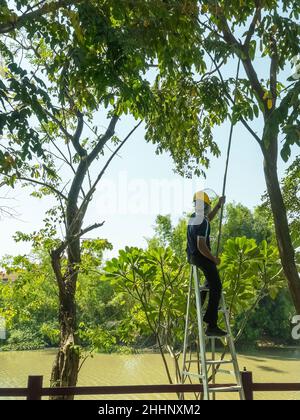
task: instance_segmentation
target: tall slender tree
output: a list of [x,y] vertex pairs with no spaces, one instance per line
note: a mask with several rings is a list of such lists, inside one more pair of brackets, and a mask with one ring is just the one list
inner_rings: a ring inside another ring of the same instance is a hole
[[[190,123],[181,129],[185,133],[177,143],[163,143],[151,136],[150,125],[148,140],[157,143],[159,153],[165,150],[170,152],[178,168],[197,166],[193,160],[203,156],[204,146],[198,142],[197,130],[199,109],[198,101],[193,102],[186,93],[194,62],[202,63],[202,56],[196,45],[197,33],[196,18],[198,11],[196,1],[179,2],[172,0],[131,1],[127,0],[92,1],[81,2],[54,2],[63,6],[59,10],[51,3],[42,2],[38,5],[32,1],[32,9],[41,11],[34,14],[28,8],[12,27],[6,24],[0,39],[1,63],[0,99],[3,109],[0,115],[0,129],[1,139],[0,162],[1,174],[9,185],[13,186],[18,182],[39,188],[33,193],[39,197],[54,195],[58,205],[48,211],[43,229],[30,235],[19,235],[20,239],[34,240],[49,250],[59,292],[60,347],[53,367],[51,382],[53,386],[75,386],[77,381],[80,354],[78,346],[75,297],[78,274],[81,268],[81,237],[102,225],[102,220],[90,226],[84,226],[85,216],[96,189],[110,163],[140,124],[156,111],[155,97],[159,84],[169,80],[183,99],[177,110],[177,119]],[[137,122],[122,141],[114,135],[117,124],[126,123],[126,114],[131,114]],[[107,128],[103,131],[98,120],[99,111],[107,117]],[[17,15],[17,10],[5,13],[6,1],[1,10],[7,17]],[[113,149],[110,156],[106,158],[108,146]],[[166,107],[169,106],[170,95],[165,98]],[[18,1],[17,8],[24,7],[24,2]],[[188,132],[189,126],[194,126],[192,136]],[[206,146],[216,147],[211,140]],[[59,228],[63,229],[63,234],[58,236]],[[49,8],[49,13],[40,12]],[[149,82],[154,77],[154,85]]]
[[[202,131],[199,136],[203,145],[212,138],[212,128],[230,118],[234,124],[240,121],[249,132],[261,151],[265,178],[273,215],[281,261],[297,313],[300,313],[300,280],[295,261],[295,253],[289,229],[287,215],[278,178],[277,166],[279,155],[287,162],[291,154],[291,147],[300,145],[299,115],[300,105],[299,65],[292,73],[290,78],[284,77],[284,70],[292,66],[300,52],[300,27],[299,23],[300,5],[298,1],[256,0],[245,1],[237,0],[205,0],[198,2],[200,13],[197,17],[199,32],[198,42],[199,48],[207,60],[213,63],[211,71],[198,71],[200,77],[194,80],[193,96],[197,96],[204,107],[200,114]],[[163,138],[162,129],[176,111],[176,107],[165,114],[164,105],[151,122],[156,131],[157,138]],[[179,126],[168,124],[168,135],[163,141],[168,142],[180,137]],[[240,60],[243,68],[236,83],[235,74],[232,70],[232,59]],[[263,129],[259,134],[252,125],[253,120],[262,121]],[[231,75],[227,78],[228,72],[227,62],[231,67]],[[257,67],[257,56],[263,64]],[[169,86],[165,85],[161,91],[168,90]]]

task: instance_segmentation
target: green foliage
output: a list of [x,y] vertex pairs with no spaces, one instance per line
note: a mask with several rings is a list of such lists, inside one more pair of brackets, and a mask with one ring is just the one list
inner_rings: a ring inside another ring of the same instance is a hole
[[[287,212],[291,235],[292,241],[297,254],[297,251],[300,245],[300,238],[299,234],[300,230],[300,226],[299,222],[300,218],[300,201],[299,197],[300,189],[300,159],[298,156],[287,170],[285,175],[281,181],[282,192],[285,205]],[[263,214],[264,219],[268,219],[270,224],[271,203],[267,195],[263,195],[263,204],[259,208],[260,213]]]
[[[209,0],[204,0],[199,2],[200,11],[199,22],[201,46],[208,55],[219,65],[218,80],[222,79],[223,83],[222,93],[227,97],[235,97],[235,101],[223,102],[223,106],[217,106],[216,101],[219,94],[212,92],[208,104],[204,101],[204,110],[211,116],[210,105],[215,103],[216,107],[213,111],[220,110],[221,115],[231,114],[235,124],[243,119],[248,123],[262,116],[264,117],[264,132],[261,139],[263,147],[267,150],[272,142],[276,141],[279,133],[283,135],[284,139],[281,151],[282,158],[287,161],[291,154],[291,146],[300,144],[299,129],[300,83],[296,81],[292,83],[288,80],[282,83],[281,73],[294,58],[299,55],[300,45],[299,4],[293,0],[280,2],[276,1],[233,1],[225,0],[216,2]],[[240,74],[237,84],[233,76],[226,78],[227,72],[225,66],[231,57],[238,57],[246,72],[245,76]],[[259,74],[256,64],[258,58],[264,61],[264,68],[268,68],[268,72]]]
[[[127,114],[146,123],[146,140],[157,146],[157,153],[168,152],[174,161],[176,171],[182,175],[203,174],[209,163],[208,153],[219,156],[219,148],[212,135],[214,126],[222,124],[230,115],[234,124],[242,119],[249,122],[263,115],[265,122],[263,144],[266,150],[280,131],[284,136],[282,156],[287,161],[292,145],[299,145],[299,104],[300,81],[288,86],[273,81],[274,76],[264,78],[251,74],[257,53],[265,60],[273,61],[276,52],[277,73],[300,51],[299,2],[283,0],[280,14],[277,0],[261,1],[262,14],[252,29],[247,27],[257,7],[257,1],[224,0],[219,2],[188,0],[182,2],[175,0],[117,0],[76,2],[71,6],[58,8],[57,4],[46,2],[44,11],[29,18],[19,16],[40,6],[40,2],[14,1],[12,10],[4,0],[0,4],[0,30],[6,25],[9,36],[0,36],[1,69],[0,100],[3,110],[0,115],[0,170],[8,185],[13,186],[18,181],[31,185],[38,180],[40,188],[32,192],[37,198],[55,194],[60,206],[46,214],[44,229],[31,235],[18,234],[18,238],[33,241],[35,248],[50,251],[59,245],[57,230],[65,221],[66,194],[84,183],[71,182],[69,191],[64,171],[60,172],[60,161],[74,173],[86,176],[88,153],[100,158],[104,153],[103,133],[95,117],[99,110],[111,119],[114,114],[123,119]],[[168,218],[160,218],[155,238],[149,241],[149,249],[127,248],[119,252],[119,257],[107,262],[104,275],[99,280],[104,250],[112,248],[108,241],[84,241],[80,250],[82,258],[75,268],[79,273],[77,297],[78,315],[81,325],[79,336],[85,345],[107,352],[114,351],[120,345],[141,343],[144,338],[151,338],[175,349],[182,341],[188,275],[185,262],[185,221],[174,228]],[[243,320],[264,295],[275,299],[282,285],[276,248],[271,244],[272,230],[259,212],[252,215],[245,208],[229,209],[223,246],[222,267],[224,285],[233,315]],[[19,274],[15,284],[0,285],[1,314],[7,319],[9,330],[8,346],[22,348],[56,344],[59,338],[56,319],[58,308],[57,292],[48,256],[42,254],[36,261],[23,257],[5,262],[4,267]],[[246,67],[247,76],[236,82],[233,76],[224,81],[214,73],[207,73],[207,55],[213,57],[218,64],[225,64],[236,54]],[[224,32],[224,18],[230,31],[244,42],[243,48]],[[81,136],[84,123],[90,126],[92,134]],[[209,29],[198,22],[203,18],[213,27]],[[63,270],[69,263],[62,257]],[[119,145],[119,140],[113,137],[112,144]],[[230,95],[236,97],[235,106],[230,99]],[[52,157],[59,152],[59,159]]]
[[[12,185],[23,174],[32,169],[33,158],[38,157],[49,169],[51,162],[48,146],[53,139],[59,148],[71,141],[66,131],[75,127],[79,111],[97,134],[96,138],[88,138],[81,142],[90,151],[98,140],[101,128],[94,124],[93,115],[98,109],[110,116],[114,113],[120,116],[130,113],[134,118],[147,120],[148,133],[146,138],[158,145],[157,152],[169,151],[174,158],[176,167],[180,173],[195,157],[199,161],[207,146],[211,145],[216,153],[217,149],[211,140],[198,147],[196,137],[199,103],[192,107],[187,87],[191,82],[191,71],[196,62],[198,67],[205,66],[201,52],[197,46],[198,30],[196,26],[197,0],[188,0],[183,3],[173,0],[151,0],[146,3],[141,0],[135,1],[133,8],[131,0],[111,0],[104,2],[90,0],[85,2],[74,2],[73,8],[51,4],[42,6],[43,12],[18,22],[23,28],[22,34],[17,30],[12,32],[5,38],[0,36],[0,51],[2,55],[0,93],[0,100],[5,111],[0,116],[0,133],[9,137],[9,141],[4,151],[0,153],[0,166],[2,173],[8,175],[6,181]],[[177,109],[165,130],[155,122],[159,106]],[[186,133],[175,141],[170,142],[164,141],[170,134],[170,125],[178,125],[179,114],[182,122],[186,120]],[[159,83],[168,86],[169,92],[164,94],[165,99],[156,101]],[[13,12],[24,11],[24,3],[15,2]],[[36,177],[48,181],[49,174],[36,173]],[[34,2],[27,2],[28,11],[39,7]],[[170,90],[178,86],[178,98]],[[186,148],[186,139],[190,139],[191,151]],[[180,102],[173,108],[172,103],[179,98]],[[26,64],[22,60],[22,53],[26,54]],[[51,173],[57,175],[57,168],[53,167]],[[5,3],[2,10],[5,15],[7,9]],[[59,8],[61,13],[51,13]],[[59,180],[52,180],[54,186]],[[79,155],[73,157],[75,162]],[[156,81],[152,85],[153,76]]]
[[108,250],[112,250],[113,248],[112,244],[108,240],[104,239],[94,239],[92,240],[83,240],[81,245],[82,255],[81,262],[80,266],[81,272],[89,272],[93,268],[97,269],[101,265],[103,257],[103,253]]
[[230,239],[226,242],[222,256],[222,263],[220,269],[222,275],[224,288],[231,315],[235,317],[242,312],[245,312],[255,305],[258,299],[268,295],[275,299],[279,291],[283,286],[284,283],[282,277],[277,273],[280,273],[280,267],[278,251],[276,247],[269,245],[264,240],[259,246],[254,239],[247,239],[245,236],[240,238]]
[[92,328],[84,328],[84,324],[81,323],[79,331],[80,338],[83,343],[88,343],[91,347],[95,351],[103,353],[109,353],[113,352],[117,350],[116,341],[116,337],[110,333],[107,329],[103,329],[103,328],[99,326],[95,326]]
[[[7,340],[1,344],[1,350],[22,350],[58,346],[60,336],[58,318],[58,309],[59,305],[55,279],[52,270],[49,256],[45,248],[36,248],[29,259],[27,256],[7,257],[2,260],[1,265],[8,273],[16,275],[17,279],[8,283],[0,284],[0,315],[6,319],[8,334]],[[79,337],[84,346],[104,351],[119,351],[119,344],[115,342],[118,338],[116,331],[120,322],[124,317],[124,311],[126,311],[120,303],[120,298],[109,283],[101,282],[99,269],[102,263],[103,250],[112,247],[106,240],[98,239],[84,241],[83,250],[82,266],[78,280],[77,297],[77,315],[80,326]],[[105,344],[109,337],[114,344],[112,349],[109,344]],[[110,328],[112,330],[111,334],[107,333]]]
[[43,337],[46,342],[45,346],[46,345],[51,346],[56,346],[59,341],[60,333],[60,332],[58,328],[57,322],[53,321],[52,322],[42,323],[40,327],[40,333]]
[[[263,207],[258,207],[252,212],[240,204],[229,204],[225,206],[225,218],[223,227],[222,246],[222,261],[221,272],[228,301],[231,306],[233,321],[236,333],[240,334],[246,328],[246,332],[240,337],[242,341],[254,344],[255,340],[261,337],[262,327],[258,326],[257,333],[246,326],[249,319],[251,315],[256,310],[258,324],[264,308],[265,299],[275,299],[273,311],[276,317],[283,319],[281,306],[276,306],[277,299],[280,299],[280,290],[284,287],[281,267],[277,250],[274,229],[269,210]],[[175,254],[179,256],[181,260],[185,262],[186,232],[186,220],[182,219],[177,226],[173,227],[169,216],[158,216],[154,227],[155,235],[152,239],[148,240],[149,249],[159,246],[170,246]],[[212,222],[213,248],[216,244],[216,238],[215,233],[218,229],[218,219]],[[286,336],[286,332],[278,327],[277,335]],[[256,339],[250,340],[251,333]],[[247,238],[237,238],[247,234]],[[289,321],[285,320],[284,326]]]
[[[259,206],[252,211],[246,207],[239,203],[229,203],[225,205],[221,242],[221,251],[226,242],[232,238],[245,236],[249,239],[253,238],[260,244],[264,239],[269,243],[275,244],[276,240],[273,223],[270,214],[270,210]],[[185,218],[180,219],[176,226],[173,226],[170,216],[158,215],[154,227],[155,236],[148,240],[148,244],[149,248],[157,246],[170,246],[177,256],[183,261],[186,257],[186,236],[187,222]],[[214,253],[217,243],[217,235],[219,227],[219,219],[215,218],[212,222],[211,232],[212,240],[212,247]]]
[[[222,87],[218,85],[218,80],[208,81],[201,89],[195,81],[193,81],[192,75],[183,78],[177,73],[173,79],[161,80],[158,78],[154,87],[154,96],[152,105],[153,109],[146,118],[146,139],[158,145],[157,152],[169,151],[176,165],[176,169],[178,173],[191,177],[193,173],[196,175],[204,175],[204,171],[199,168],[207,168],[209,164],[208,153],[218,157],[220,153],[216,143],[213,139],[212,128],[214,124],[220,125],[226,117],[226,108],[223,103],[223,99],[219,94]],[[198,117],[206,103],[210,113],[202,120]],[[212,103],[211,97],[215,98],[215,103]]]
[[[254,238],[259,244],[264,240],[271,242],[275,240],[275,233],[271,221],[263,214],[258,206],[253,212],[249,209],[241,204],[233,204],[229,203],[225,206],[224,219],[224,223],[222,228],[221,249],[222,250],[225,243],[230,239],[236,237],[241,237],[245,236],[249,239]],[[212,231],[217,232],[218,230],[219,220],[215,219],[212,224]]]
[[100,272],[97,272],[93,266],[92,265],[80,274],[78,281],[78,286],[76,295],[78,310],[77,310],[79,319],[87,325],[89,326],[94,325],[104,325],[112,316],[114,320],[118,318],[118,313],[122,314],[118,306],[118,302],[114,302],[114,289],[108,284],[99,281]]
[[177,225],[173,226],[170,215],[164,216],[160,215],[157,216],[154,228],[155,235],[151,239],[147,239],[149,250],[153,247],[165,247],[170,246],[176,255],[183,261],[185,260],[186,256],[186,234],[187,224],[185,219],[180,219]]
[[127,248],[119,252],[119,257],[107,262],[104,271],[103,280],[110,281],[116,290],[134,299],[136,303],[127,315],[128,320],[132,319],[140,331],[140,334],[154,334],[157,341],[164,339],[163,345],[167,345],[174,348],[180,343],[176,340],[182,339],[184,328],[184,319],[182,318],[185,308],[185,298],[187,290],[187,281],[188,279],[186,267],[172,251],[170,248],[152,248],[146,251],[136,248]]
[[14,281],[11,281],[7,284],[0,284],[0,313],[6,320],[8,331],[8,338],[6,343],[4,343],[4,349],[31,349],[57,345],[59,335],[57,317],[58,307],[56,287],[49,260],[39,251],[35,256],[37,261],[33,261],[26,256],[8,257],[1,261],[1,265],[5,268],[8,273],[12,273],[18,278]]
[[[269,297],[265,297],[250,317],[244,330],[241,340],[242,343],[246,343],[247,345],[256,343],[257,341],[274,342],[278,344],[287,343],[294,344],[290,332],[291,320],[294,313],[294,308],[287,290],[281,290],[275,300]],[[240,315],[235,325],[235,331],[238,331],[243,321],[243,315]]]
[[[169,216],[158,216],[156,222],[154,237],[148,240],[147,250],[126,247],[117,257],[103,263],[103,251],[112,247],[105,239],[88,240],[83,243],[82,263],[79,275],[76,295],[79,343],[86,349],[104,352],[130,352],[135,348],[157,345],[176,351],[181,349],[183,338],[189,272],[185,252],[186,222],[184,218],[174,227]],[[245,229],[249,229],[249,237],[257,232],[252,213],[239,205],[230,205],[225,226],[232,235],[224,244],[220,270],[234,329],[237,335],[244,331],[240,341],[253,344],[257,340],[267,339],[275,341],[288,342],[286,329],[292,312],[289,298],[285,289],[277,249],[272,242],[258,241],[253,238],[234,237],[234,225],[238,234],[240,227],[233,223],[238,214],[245,215]],[[57,291],[48,253],[43,249],[36,248],[30,258],[25,256],[7,257],[0,264],[7,272],[18,275],[17,281],[0,285],[0,315],[6,318],[8,330],[8,339],[0,345],[2,350],[39,348],[58,345],[59,340]],[[267,224],[263,212],[259,210],[262,226]]]
[[0,349],[4,351],[9,351],[14,350],[12,351],[23,350],[34,350],[41,349],[45,348],[47,344],[38,332],[33,331],[32,327],[27,328],[23,326],[20,330],[14,329],[10,334],[4,345],[1,345]]
[[[151,242],[149,249],[145,251],[135,248],[127,248],[119,253],[119,258],[114,258],[105,265],[105,279],[110,280],[112,285],[125,295],[133,297],[137,303],[132,307],[128,315],[127,335],[136,334],[136,330],[132,328],[132,322],[139,327],[140,334],[146,334],[154,333],[164,347],[176,349],[182,341],[183,327],[188,276],[188,267],[175,256],[174,251],[169,248],[158,248]],[[269,296],[275,300],[280,290],[285,286],[281,273],[278,252],[277,248],[263,240],[259,245],[254,239],[240,238],[230,239],[226,242],[222,256],[221,273],[223,281],[223,285],[230,311],[232,322],[239,319],[241,326],[249,316],[265,297]],[[165,234],[170,226],[167,220],[159,219],[160,227],[167,227]],[[182,268],[183,272],[178,283],[174,280]]]
[[289,218],[292,238],[293,239],[294,247],[297,249],[300,245],[300,196],[299,198],[300,190],[300,157],[297,157],[293,163],[288,169],[285,177],[282,182],[283,194]]
[[63,217],[61,214],[61,210],[59,206],[55,206],[46,211],[46,214],[43,221],[44,223],[43,227],[38,231],[34,231],[29,234],[18,231],[14,233],[14,240],[17,242],[30,242],[33,246],[33,248],[38,250],[42,248],[49,251],[56,248],[61,242],[58,235],[59,228],[63,223]]

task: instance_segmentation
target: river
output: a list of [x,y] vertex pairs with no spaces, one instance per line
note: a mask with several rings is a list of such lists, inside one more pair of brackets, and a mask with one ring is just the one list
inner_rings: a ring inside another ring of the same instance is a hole
[[[161,358],[159,354],[122,355],[118,354],[95,354],[93,358],[89,358],[84,364],[80,372],[78,385],[85,386],[104,386],[113,385],[164,384],[168,383],[164,370]],[[251,352],[244,352],[239,355],[239,363],[241,371],[244,367],[253,372],[255,382],[300,382],[300,348],[298,349],[285,349],[259,350]],[[44,375],[44,386],[49,386],[49,376],[55,353],[54,349],[41,351],[7,352],[0,352],[0,387],[22,387],[26,386],[28,375]],[[144,395],[129,395],[86,397],[92,399],[171,399],[175,396],[170,394],[158,395]],[[300,392],[285,392],[271,393],[255,393],[255,399],[273,399],[300,400]],[[231,382],[230,377],[226,375],[220,374],[217,382],[222,383]],[[218,395],[218,399],[236,399],[235,395],[224,394]]]

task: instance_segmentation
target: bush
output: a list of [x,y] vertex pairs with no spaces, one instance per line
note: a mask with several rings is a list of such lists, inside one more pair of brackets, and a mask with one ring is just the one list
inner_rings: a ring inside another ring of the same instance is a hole
[[[275,343],[286,344],[292,344],[293,342],[291,335],[291,325],[290,321],[294,312],[293,306],[288,291],[286,289],[279,292],[278,296],[274,299],[267,297],[263,299],[256,310],[250,318],[245,329],[240,341],[244,344],[251,344],[255,345],[257,341],[271,341]],[[241,317],[237,322],[235,329],[237,331],[241,321]]]
[[43,349],[46,345],[45,341],[44,341],[39,332],[34,332],[28,328],[21,328],[23,329],[18,329],[10,331],[7,340],[4,341],[4,345],[1,346],[1,350],[6,351],[15,350],[13,351],[20,350],[32,350]]

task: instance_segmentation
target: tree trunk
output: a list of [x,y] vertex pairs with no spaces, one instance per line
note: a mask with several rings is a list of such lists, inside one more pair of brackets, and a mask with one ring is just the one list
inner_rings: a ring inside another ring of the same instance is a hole
[[[80,356],[79,348],[76,339],[76,303],[75,296],[78,273],[74,265],[69,262],[69,268],[63,277],[61,267],[61,255],[55,252],[52,255],[52,264],[57,280],[59,288],[59,300],[60,304],[59,313],[60,335],[60,346],[52,369],[51,382],[51,387],[63,387],[76,386],[77,382]],[[52,399],[69,400],[73,400],[73,396],[52,397]]]
[[[66,232],[66,238],[57,249],[52,251],[51,256],[51,262],[56,278],[59,290],[59,299],[60,307],[59,311],[60,333],[60,347],[52,369],[51,382],[51,387],[71,387],[77,384],[80,357],[80,349],[77,343],[76,333],[77,329],[76,322],[76,289],[78,276],[78,272],[81,261],[81,250],[80,237],[83,222],[91,196],[90,194],[85,204],[78,208],[78,201],[80,192],[86,175],[92,163],[101,152],[107,142],[114,134],[115,127],[119,117],[114,115],[105,134],[99,138],[97,144],[89,154],[82,146],[80,142],[83,126],[83,115],[79,112],[77,129],[72,139],[72,143],[81,159],[72,182],[68,195],[66,203],[66,211],[64,215]],[[67,269],[63,271],[61,263],[65,250],[67,250]],[[52,399],[63,399],[67,400],[74,399],[74,395],[64,397],[55,397]],[[100,178],[98,177],[96,182],[89,192],[93,193]]]
[[268,193],[270,200],[274,221],[278,246],[283,269],[288,282],[289,288],[297,314],[300,314],[300,279],[295,260],[295,251],[292,244],[289,228],[286,209],[280,187],[277,170],[278,138],[276,135],[272,140],[267,143],[269,147],[263,146],[264,162],[264,170]]

